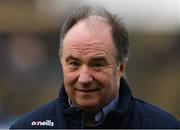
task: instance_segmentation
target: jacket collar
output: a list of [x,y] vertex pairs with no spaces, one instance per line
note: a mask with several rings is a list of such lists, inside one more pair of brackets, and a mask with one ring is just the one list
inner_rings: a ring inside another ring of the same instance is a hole
[[129,105],[131,105],[133,97],[132,98],[132,94],[129,86],[127,82],[127,78],[126,80],[123,76],[120,80],[120,86],[119,95],[119,99],[117,109],[121,114],[125,114],[127,111],[129,107]]
[[118,104],[116,108],[114,110],[110,111],[106,117],[105,122],[104,122],[102,127],[105,128],[109,128],[109,126],[119,126],[116,128],[126,128],[128,127],[128,123],[130,119],[130,116],[133,110],[132,108],[133,108],[134,103],[134,99],[133,97],[130,89],[126,79],[123,76],[120,80],[120,86],[119,95]]

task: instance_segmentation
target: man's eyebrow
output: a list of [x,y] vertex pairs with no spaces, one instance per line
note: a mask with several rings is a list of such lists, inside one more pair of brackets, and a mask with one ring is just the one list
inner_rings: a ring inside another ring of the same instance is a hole
[[103,56],[97,56],[99,57],[94,57],[90,60],[95,61],[102,61],[100,62],[104,61],[102,62],[107,62],[106,58]]
[[71,60],[78,61],[79,59],[78,58],[71,55],[70,55],[64,60],[67,62],[69,62]]

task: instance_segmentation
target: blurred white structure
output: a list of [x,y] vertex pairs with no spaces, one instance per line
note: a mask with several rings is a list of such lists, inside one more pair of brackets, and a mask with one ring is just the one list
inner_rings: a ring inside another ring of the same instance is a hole
[[175,31],[180,28],[180,1],[178,0],[80,0],[83,2],[80,4],[90,3],[88,4],[97,5],[101,5],[105,7],[113,12],[117,13],[122,17],[123,21],[127,24],[129,29],[131,30],[148,31]]
[[69,15],[66,13],[71,13],[72,9],[78,6],[83,5],[87,5],[104,6],[109,10],[120,15],[127,26],[129,30],[144,31],[157,31],[164,32],[168,31],[172,32],[177,31],[180,27],[180,0],[33,0],[31,1],[15,0],[14,1],[8,0],[5,1],[0,1],[0,31],[17,31],[22,30],[38,31],[42,32],[43,31],[51,31],[60,29],[61,24],[64,20],[64,18]]

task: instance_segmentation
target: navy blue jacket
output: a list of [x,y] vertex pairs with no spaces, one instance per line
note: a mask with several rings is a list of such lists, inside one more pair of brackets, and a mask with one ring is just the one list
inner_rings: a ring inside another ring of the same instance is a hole
[[[173,117],[173,116],[166,112],[154,106],[143,101],[133,97],[126,81],[124,78],[121,78],[121,86],[119,92],[118,106],[113,110],[109,112],[104,121],[101,125],[96,127],[97,128],[112,128],[110,129],[117,128],[180,128],[180,122]],[[69,128],[83,128],[82,116],[81,111],[77,111],[73,108],[69,106],[68,99],[68,97],[63,86],[60,91],[59,96],[59,98],[53,101],[46,105],[39,108],[28,114],[23,118],[11,126],[11,129],[37,129],[39,128],[44,129],[48,128],[53,129],[60,128],[64,129]]]

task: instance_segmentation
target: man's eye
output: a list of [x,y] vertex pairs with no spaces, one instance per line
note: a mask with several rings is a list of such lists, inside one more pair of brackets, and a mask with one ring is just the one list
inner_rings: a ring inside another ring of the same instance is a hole
[[100,68],[104,66],[104,64],[100,63],[95,63],[91,65],[93,66],[91,67]]
[[74,61],[67,63],[72,66],[77,66],[75,67],[79,66],[79,63]]

